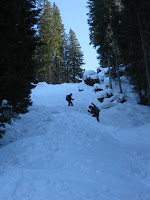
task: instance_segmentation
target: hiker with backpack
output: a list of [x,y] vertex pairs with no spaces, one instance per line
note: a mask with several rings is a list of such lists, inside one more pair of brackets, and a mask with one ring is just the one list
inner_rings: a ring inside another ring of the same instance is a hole
[[66,100],[68,101],[68,106],[71,106],[69,105],[73,106],[72,100],[74,100],[72,97],[72,92],[71,94],[66,96]]

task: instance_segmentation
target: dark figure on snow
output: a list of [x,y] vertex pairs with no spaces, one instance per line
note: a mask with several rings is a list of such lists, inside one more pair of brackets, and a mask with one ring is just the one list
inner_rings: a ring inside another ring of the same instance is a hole
[[68,101],[68,106],[71,106],[69,105],[73,106],[72,100],[74,100],[72,97],[72,92],[71,94],[66,96],[66,100]]
[[92,103],[93,104],[89,106],[89,108],[88,112],[90,112],[94,118],[95,116],[96,118],[99,123],[99,114],[100,110],[96,105]]

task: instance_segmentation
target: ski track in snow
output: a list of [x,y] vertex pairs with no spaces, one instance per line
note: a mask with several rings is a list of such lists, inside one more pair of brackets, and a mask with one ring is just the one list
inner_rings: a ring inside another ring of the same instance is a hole
[[[129,200],[150,200],[150,135],[150,124],[149,107],[141,106],[129,102],[123,104],[119,104],[109,109],[101,109],[100,116],[100,124],[87,111],[89,106],[93,101],[96,105],[100,105],[96,100],[96,93],[94,93],[92,87],[80,84],[47,85],[46,83],[40,83],[32,92],[33,105],[28,114],[20,115],[20,119],[13,121],[12,125],[7,125],[7,134],[3,137],[2,142],[3,146],[0,150],[0,183],[1,187],[0,200]],[[74,103],[74,107],[68,107],[64,97],[71,92],[73,93]],[[79,86],[84,88],[84,92],[79,92]]]

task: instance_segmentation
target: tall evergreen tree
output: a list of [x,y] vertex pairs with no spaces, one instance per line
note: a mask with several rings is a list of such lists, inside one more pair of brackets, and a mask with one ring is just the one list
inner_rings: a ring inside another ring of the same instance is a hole
[[54,3],[52,7],[49,1],[48,3],[48,0],[44,0],[43,6],[44,5],[42,14],[41,14],[39,26],[39,35],[41,43],[41,46],[37,49],[36,58],[39,62],[38,79],[41,81],[45,81],[49,83],[59,83],[60,81],[60,77],[61,65],[63,49],[64,41],[64,27],[61,21],[61,18],[59,10],[55,3]]
[[40,45],[38,47],[36,51],[35,59],[38,64],[37,77],[38,81],[43,81],[50,82],[51,80],[50,73],[52,65],[53,53],[52,39],[53,31],[53,27],[52,18],[53,20],[52,13],[52,8],[50,4],[51,3],[47,1],[49,0],[44,0],[42,3],[43,7],[42,8],[42,13],[41,13],[39,22],[38,27],[40,41]]
[[69,51],[69,41],[68,34],[65,33],[64,36],[64,46],[62,58],[63,58],[62,63],[62,69],[61,78],[61,82],[65,82],[69,83],[69,78],[70,66]]
[[30,82],[34,80],[34,63],[32,57],[33,56],[37,41],[35,33],[34,26],[37,22],[38,11],[36,9],[35,4],[35,0],[16,0],[8,1],[2,0],[0,3],[1,8],[0,19],[0,51],[1,49],[0,67],[1,71],[0,76],[0,101],[3,99],[7,99],[13,106],[14,111],[19,112],[26,112],[29,104],[30,106],[30,91],[32,87]]
[[53,4],[53,34],[54,38],[53,39],[54,55],[53,75],[54,84],[55,83],[60,83],[61,79],[62,64],[62,60],[63,60],[62,56],[64,48],[64,25],[62,23],[59,9],[58,8],[54,2]]
[[90,36],[91,42],[97,50],[98,54],[99,54],[99,58],[103,67],[107,66],[109,67],[110,87],[111,88],[112,88],[111,79],[110,65],[115,67],[113,67],[113,69],[117,75],[120,91],[122,94],[121,79],[120,81],[119,66],[120,62],[119,64],[118,54],[119,54],[117,42],[114,36],[114,33],[112,28],[113,18],[113,11],[115,8],[115,1],[113,0],[106,0],[108,1],[102,0],[89,0],[88,3],[89,11],[88,15],[89,17],[88,21],[90,32]]
[[[129,46],[133,56],[134,56],[134,59],[130,59],[130,63],[128,59],[128,72],[132,82],[135,86],[140,98],[141,103],[148,104],[150,105],[150,68],[149,64],[150,58],[150,50],[149,46],[150,42],[150,33],[149,35],[150,29],[150,10],[149,5],[150,7],[150,3],[148,0],[140,1],[131,0],[131,1],[126,0],[126,1],[123,0],[122,2],[124,6],[123,11],[123,16],[126,20],[124,20],[126,26],[128,25],[129,28],[126,34],[129,39],[130,43]],[[130,19],[127,24],[127,19]],[[132,34],[135,32],[135,35]]]
[[82,50],[81,52],[81,47],[73,30],[71,29],[70,28],[69,35],[69,65],[70,81],[74,82],[74,83],[79,81],[81,79],[83,72],[82,65],[84,64],[84,60]]

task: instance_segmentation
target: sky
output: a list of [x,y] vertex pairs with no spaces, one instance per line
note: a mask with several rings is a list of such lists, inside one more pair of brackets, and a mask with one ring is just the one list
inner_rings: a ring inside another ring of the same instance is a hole
[[84,69],[89,70],[96,70],[99,65],[98,62],[97,58],[98,54],[97,55],[96,49],[93,48],[93,45],[89,45],[90,41],[89,36],[89,27],[87,23],[88,16],[86,15],[88,12],[87,4],[87,0],[50,0],[51,3],[55,2],[58,7],[59,8],[62,20],[62,24],[63,22],[67,35],[69,32],[70,28],[74,31],[81,46],[81,51],[82,51],[84,55],[84,59],[86,64],[83,67]]

